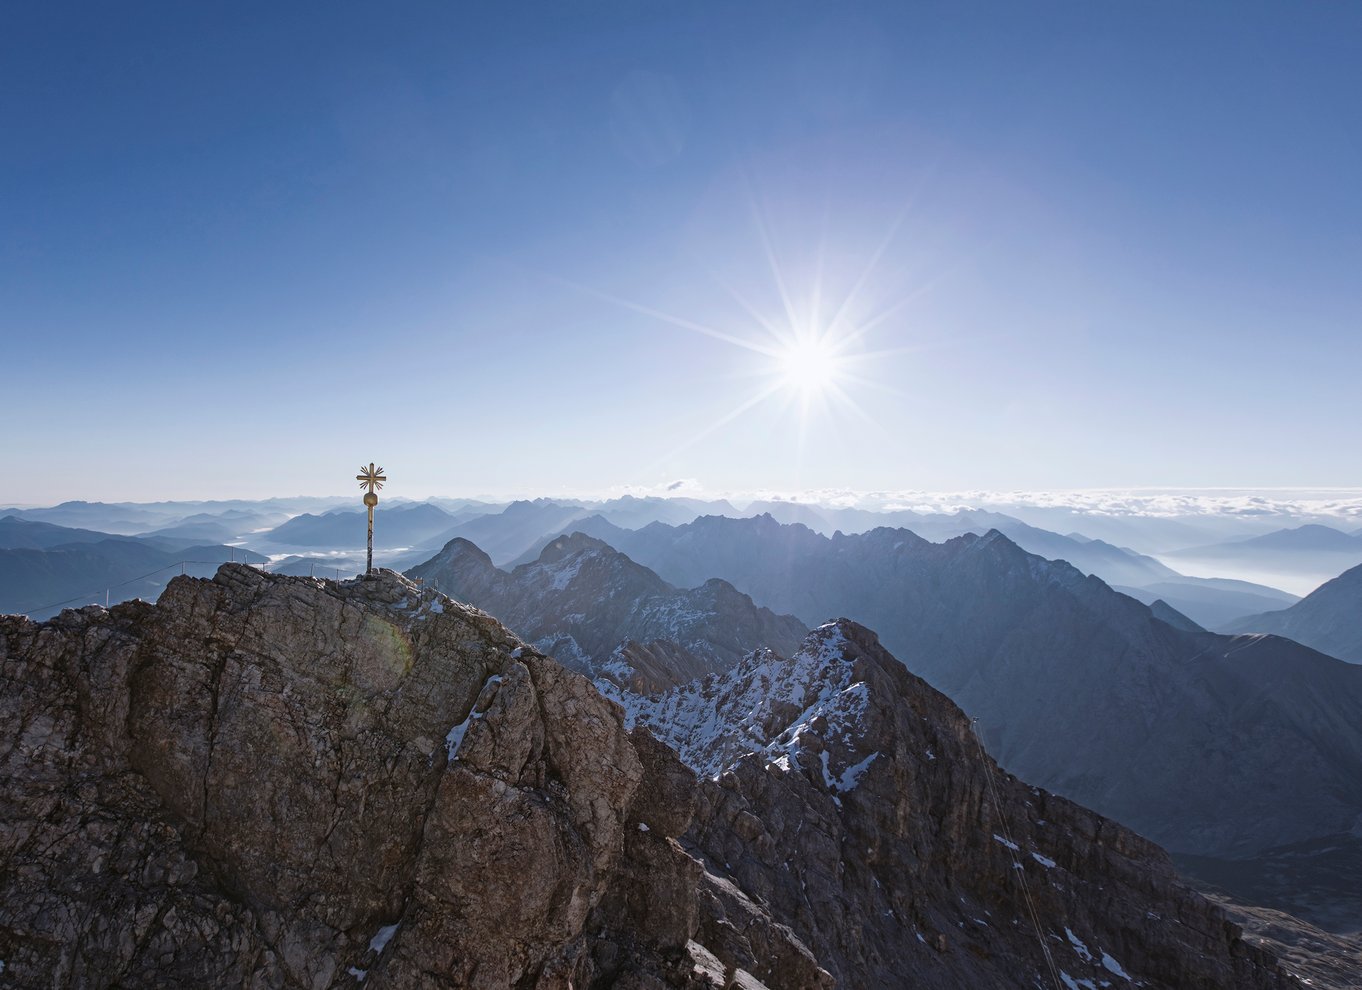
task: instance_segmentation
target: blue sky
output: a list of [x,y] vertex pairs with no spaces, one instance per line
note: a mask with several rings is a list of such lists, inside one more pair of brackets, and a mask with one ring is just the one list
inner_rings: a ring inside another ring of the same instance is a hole
[[[695,479],[707,490],[1084,488],[1122,486],[1355,486],[1362,341],[1362,8],[1349,4],[969,4],[564,2],[551,4],[7,5],[0,13],[0,308],[7,416],[2,503],[348,492],[355,462],[381,460],[402,495],[582,493]],[[770,350],[789,321],[842,340],[835,391],[781,386],[781,359],[694,329],[699,326]]]

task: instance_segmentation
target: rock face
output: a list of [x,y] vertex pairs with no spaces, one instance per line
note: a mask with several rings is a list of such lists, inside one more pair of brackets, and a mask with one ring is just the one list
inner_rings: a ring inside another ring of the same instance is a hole
[[960,709],[888,655],[873,633],[845,619],[818,628],[790,661],[762,651],[728,672],[650,698],[624,696],[630,718],[671,744],[704,777],[700,812],[687,838],[709,863],[722,864],[740,888],[775,910],[844,986],[958,988],[1080,986],[1257,987],[1294,985],[1267,954],[1244,943],[1219,909],[1182,887],[1162,850],[1116,823],[1007,775],[986,755]]
[[536,647],[574,670],[640,691],[655,691],[727,668],[760,645],[788,653],[796,649],[808,630],[798,619],[761,608],[725,581],[713,579],[687,591],[674,588],[652,572],[599,540],[577,533],[555,539],[544,548],[538,559],[507,572],[497,569],[487,555],[466,540],[454,539],[436,556],[406,573],[495,615]]
[[[1293,985],[1270,956],[1245,944],[1216,908],[1177,885],[1160,850],[1107,820],[997,773],[952,704],[909,674],[863,629],[845,621],[819,631],[794,663],[758,653],[729,674],[710,714],[723,731],[706,734],[692,718],[636,715],[666,738],[686,737],[688,758],[726,766],[717,781],[699,780],[670,750],[578,676],[516,640],[498,621],[388,573],[339,584],[225,565],[213,580],[177,578],[157,602],[69,612],[46,624],[0,618],[0,952],[5,986],[410,987],[825,988],[846,987],[1002,987],[1123,985],[1130,978],[1152,988],[1275,988]],[[753,738],[724,750],[725,732]]]
[[1362,664],[1362,564],[1327,582],[1299,602],[1288,608],[1238,619],[1224,627],[1224,631],[1232,633],[1271,633],[1289,638],[1334,657],[1356,664]]
[[[227,565],[213,581],[177,578],[154,607],[140,603],[70,612],[43,626],[15,617],[0,619],[0,950],[5,986],[399,987],[524,987],[708,985],[695,974],[703,870],[674,841],[690,820],[691,778],[661,746],[623,731],[618,712],[583,679],[520,644],[495,619],[420,591],[394,574],[337,585]],[[755,908],[749,923],[785,949],[781,978],[794,987],[828,982],[805,952]],[[640,783],[679,773],[668,802]]]

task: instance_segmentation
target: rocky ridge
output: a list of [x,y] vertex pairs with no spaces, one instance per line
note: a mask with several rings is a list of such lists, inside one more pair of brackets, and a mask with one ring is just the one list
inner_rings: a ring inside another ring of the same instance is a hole
[[702,778],[701,809],[686,841],[706,862],[722,864],[734,879],[793,929],[842,985],[948,988],[1166,986],[1184,988],[1294,985],[1263,952],[1244,943],[1222,913],[1182,885],[1162,849],[1108,819],[1003,773],[983,749],[962,712],[885,651],[872,632],[845,619],[816,628],[800,651],[788,660],[762,650],[729,671],[652,697],[622,696],[630,720],[670,743]]
[[[724,677],[719,724],[744,725],[733,705],[755,697],[763,677],[781,685],[765,712],[746,724],[761,750],[721,757],[718,780],[701,779],[583,678],[515,639],[497,620],[389,573],[343,583],[276,576],[229,564],[212,580],[177,578],[158,602],[67,612],[49,623],[0,618],[0,957],[14,986],[413,987],[770,987],[1020,987],[1281,988],[1295,985],[1270,955],[1245,943],[1219,910],[1179,885],[1158,848],[1100,816],[1002,775],[981,750],[957,708],[894,661],[867,630],[845,621],[818,630],[793,663],[760,652]],[[688,759],[719,751],[693,731]]]
[[[623,730],[618,712],[583,679],[522,644],[491,617],[420,590],[392,573],[340,584],[271,575],[227,564],[212,581],[177,578],[154,606],[138,603],[68,612],[46,625],[11,616],[0,619],[0,954],[6,986],[429,987],[710,986],[737,976],[728,945],[694,943],[705,871],[674,841],[690,821],[686,773],[666,749]],[[819,987],[829,982],[803,947],[750,903],[743,927],[780,949],[779,986]],[[676,801],[663,801],[641,782],[680,772]]]

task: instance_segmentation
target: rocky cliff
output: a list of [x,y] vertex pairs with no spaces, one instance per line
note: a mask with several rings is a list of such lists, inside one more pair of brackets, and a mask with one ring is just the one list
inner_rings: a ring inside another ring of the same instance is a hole
[[1289,985],[1266,954],[1245,944],[1220,912],[1181,886],[1163,850],[1110,820],[1007,775],[988,757],[960,709],[888,655],[872,632],[845,619],[815,629],[801,651],[788,660],[763,650],[729,671],[654,697],[622,696],[629,718],[668,742],[703,776],[701,809],[688,839],[706,862],[716,863],[792,928],[843,985],[947,988],[1151,986],[1194,988]]
[[[701,780],[583,679],[516,640],[498,621],[390,574],[344,583],[279,577],[228,564],[211,580],[177,578],[158,602],[69,612],[46,624],[0,618],[0,977],[16,987],[832,987],[956,987],[1109,986],[1277,988],[1293,985],[1271,957],[1245,944],[1216,907],[1177,886],[1159,849],[1097,815],[997,774],[953,705],[902,670],[863,629],[845,622],[819,632],[787,683],[804,685],[808,701],[780,691],[758,721],[762,752],[728,757],[717,781]],[[762,653],[736,674],[751,693],[780,659]],[[729,704],[722,723],[743,724]]]
[[[157,602],[69,612],[45,625],[10,616],[0,620],[0,954],[5,986],[436,987],[703,986],[696,959],[724,975],[725,946],[686,948],[698,926],[702,869],[675,841],[690,819],[687,788],[669,803],[640,784],[676,769],[675,758],[645,737],[637,743],[587,681],[522,645],[487,615],[419,591],[393,574],[341,584],[272,576],[229,564],[212,580],[176,579]],[[818,986],[828,982],[805,951],[754,907],[746,923],[781,948],[789,985]]]

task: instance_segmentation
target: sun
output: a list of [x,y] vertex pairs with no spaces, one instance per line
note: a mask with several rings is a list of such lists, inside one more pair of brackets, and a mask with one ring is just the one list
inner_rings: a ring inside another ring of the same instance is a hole
[[[816,420],[841,429],[844,414],[856,418],[864,427],[883,431],[884,425],[861,406],[861,396],[873,389],[911,398],[882,379],[881,359],[921,349],[921,345],[867,349],[871,334],[895,330],[906,307],[933,283],[918,286],[885,304],[866,297],[877,289],[877,272],[907,214],[907,206],[890,227],[861,269],[841,269],[825,273],[825,258],[851,257],[858,252],[831,251],[822,238],[817,241],[813,259],[792,278],[779,261],[763,211],[754,202],[753,214],[774,292],[763,292],[759,280],[751,286],[732,284],[730,275],[715,275],[716,281],[732,298],[735,308],[717,310],[722,319],[703,322],[564,279],[555,280],[603,301],[745,351],[748,357],[733,369],[731,377],[755,380],[755,387],[732,406],[657,459],[660,464],[713,435],[760,405],[777,407],[781,422],[797,426],[799,452],[802,457],[806,437]],[[824,278],[829,278],[838,291],[830,293]]]
[[785,345],[776,355],[777,367],[783,385],[798,392],[807,395],[824,392],[836,383],[841,357],[827,336],[819,335],[795,340]]

